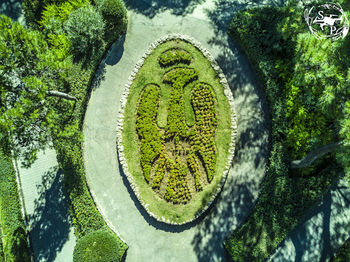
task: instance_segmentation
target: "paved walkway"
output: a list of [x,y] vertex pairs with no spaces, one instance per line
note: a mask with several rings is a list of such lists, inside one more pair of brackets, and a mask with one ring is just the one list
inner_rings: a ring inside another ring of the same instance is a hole
[[[58,169],[55,151],[53,149],[38,153],[38,160],[28,169],[22,167],[18,164],[18,172],[24,199],[26,215],[30,230],[29,232],[34,254],[35,261],[56,262],[68,262],[73,261],[73,252],[76,240],[70,220],[67,202],[63,187],[63,175]],[[8,16],[13,20],[25,25],[24,15],[21,6],[21,0],[0,1],[0,14],[4,14]]]
[[[95,200],[102,209],[105,215],[129,246],[126,261],[169,261],[226,261],[226,253],[222,245],[225,235],[243,222],[257,197],[265,170],[266,161],[268,154],[268,125],[257,82],[248,65],[246,58],[242,56],[235,45],[228,38],[227,34],[223,29],[236,11],[247,6],[249,1],[176,1],[177,5],[172,6],[165,1],[149,1],[151,5],[136,0],[128,2],[129,15],[127,36],[114,45],[110,53],[102,64],[87,109],[83,131],[84,135],[84,158],[88,183],[95,196]],[[236,156],[223,191],[216,204],[205,218],[197,223],[187,226],[170,226],[157,222],[146,214],[137,201],[118,163],[116,148],[116,126],[121,94],[133,67],[150,44],[158,38],[169,33],[182,33],[193,37],[202,43],[214,56],[223,70],[230,84],[235,99],[238,118],[238,140]]]
[[29,228],[29,232],[34,254],[35,261],[56,262],[66,262],[73,261],[73,252],[76,241],[73,228],[70,219],[67,201],[63,186],[63,174],[59,171],[55,151],[53,149],[43,152],[39,152],[38,159],[30,168],[23,168],[19,165],[19,175],[22,189]]
[[347,179],[341,179],[331,190],[324,195],[322,201],[307,213],[302,223],[290,232],[289,236],[285,239],[277,249],[269,261],[274,262],[281,262],[322,261],[327,261],[346,240],[349,236],[350,226],[350,188]]

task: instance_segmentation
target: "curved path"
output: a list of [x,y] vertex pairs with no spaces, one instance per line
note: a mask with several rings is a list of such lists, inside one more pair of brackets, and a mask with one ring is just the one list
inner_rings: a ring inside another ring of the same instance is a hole
[[[258,195],[265,168],[268,151],[268,123],[264,114],[265,110],[260,97],[258,84],[246,60],[228,38],[227,33],[219,26],[231,19],[222,14],[233,15],[235,10],[247,7],[245,2],[220,1],[214,2],[209,1],[196,5],[197,0],[188,1],[187,5],[178,10],[161,2],[160,6],[155,5],[155,0],[152,6],[137,1],[128,3],[129,15],[128,31],[125,37],[114,44],[106,58],[101,65],[101,69],[94,82],[94,86],[88,106],[83,129],[85,137],[84,146],[84,159],[88,183],[97,204],[111,224],[119,233],[129,246],[126,261],[187,261],[226,261],[226,254],[222,244],[227,234],[243,222]],[[217,199],[216,203],[206,216],[197,222],[186,226],[170,226],[157,222],[146,214],[136,199],[118,163],[116,148],[116,126],[121,94],[133,67],[146,49],[154,40],[168,33],[182,33],[193,37],[202,43],[216,59],[226,75],[233,93],[238,117],[238,140],[235,159],[222,193]],[[219,14],[209,10],[218,10]],[[225,14],[223,7],[227,9]]]

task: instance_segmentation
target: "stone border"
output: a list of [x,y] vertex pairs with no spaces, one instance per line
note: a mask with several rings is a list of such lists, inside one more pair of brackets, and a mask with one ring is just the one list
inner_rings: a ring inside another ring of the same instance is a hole
[[[205,211],[209,209],[218,195],[222,190],[225,183],[234,157],[235,145],[237,134],[237,118],[234,107],[234,99],[226,78],[223,72],[213,57],[206,48],[205,48],[196,40],[186,35],[178,34],[170,34],[160,38],[151,44],[149,48],[145,52],[141,58],[136,64],[125,85],[125,89],[120,100],[121,103],[117,125],[117,147],[120,163],[133,191],[137,197],[141,205],[150,216],[154,218],[159,222],[160,222],[172,225],[182,225],[193,222],[202,215]],[[139,191],[132,175],[129,173],[128,168],[124,154],[124,147],[122,144],[122,135],[124,120],[124,110],[129,93],[129,91],[135,77],[140,69],[143,65],[145,60],[153,51],[157,46],[165,42],[178,39],[179,39],[191,44],[197,48],[209,61],[212,67],[217,74],[224,89],[224,93],[228,100],[231,107],[231,126],[232,132],[229,152],[230,154],[226,164],[224,174],[217,188],[216,193],[212,195],[206,207],[202,208],[198,214],[193,219],[180,223],[175,222],[168,219],[166,221],[164,217],[159,217],[151,212],[148,208],[149,204],[145,203],[140,197]]]

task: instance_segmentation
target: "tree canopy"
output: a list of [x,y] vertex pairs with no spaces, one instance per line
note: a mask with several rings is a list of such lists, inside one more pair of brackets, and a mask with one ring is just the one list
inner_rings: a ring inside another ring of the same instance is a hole
[[67,72],[71,65],[70,61],[65,54],[62,54],[62,48],[59,43],[63,39],[56,38],[52,35],[49,43],[44,39],[44,35],[37,31],[27,30],[23,26],[7,17],[2,15],[0,21],[0,132],[9,132],[13,138],[13,142],[12,149],[17,157],[20,153],[24,158],[23,164],[28,165],[34,161],[38,150],[45,147],[51,136],[64,136],[69,135],[69,125],[62,129],[54,124],[59,117],[59,113],[57,110],[57,104],[69,108],[72,103],[67,99],[61,99],[56,97],[64,97],[64,92],[69,91],[69,86],[65,79]]

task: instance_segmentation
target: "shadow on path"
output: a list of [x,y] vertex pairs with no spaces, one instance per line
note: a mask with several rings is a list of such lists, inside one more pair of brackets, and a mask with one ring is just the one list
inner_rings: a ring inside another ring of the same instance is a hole
[[69,221],[68,206],[63,188],[63,174],[58,169],[58,167],[53,167],[44,174],[41,184],[36,186],[39,194],[39,198],[35,200],[35,209],[32,215],[28,215],[28,221],[31,229],[30,231],[30,235],[33,245],[35,260],[38,261],[45,261],[50,262],[55,260],[57,253],[61,251],[64,244],[67,242],[69,234],[71,221]]
[[270,261],[293,261],[297,262],[306,261],[318,261],[322,262],[327,261],[346,240],[349,236],[350,222],[350,204],[349,200],[350,196],[350,189],[342,180],[334,186],[322,197],[322,201],[308,212],[299,225],[294,228],[276,250]]
[[188,14],[193,12],[193,11],[197,5],[202,3],[206,0],[125,0],[126,5],[129,10],[132,10],[138,13],[142,13],[150,18],[152,18],[159,13],[161,13],[166,10],[170,10],[172,14],[180,16],[184,16]]
[[[236,12],[249,6],[264,5],[264,1],[239,1],[217,0],[213,9],[207,11],[208,17],[214,28],[215,36],[207,42],[212,48],[219,50],[216,60],[223,71],[228,81],[235,100],[235,104],[238,120],[238,134],[235,155],[230,174],[218,201],[218,205],[214,206],[209,216],[197,227],[196,234],[192,242],[194,249],[198,256],[198,261],[214,261],[231,260],[223,246],[224,238],[233,230],[243,223],[254,205],[257,198],[256,192],[259,192],[259,183],[252,174],[264,172],[266,163],[269,156],[269,136],[271,125],[268,106],[264,98],[264,91],[257,76],[243,52],[232,42],[227,33],[227,26]],[[280,5],[282,1],[269,1],[270,5]]]

